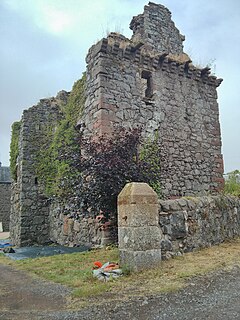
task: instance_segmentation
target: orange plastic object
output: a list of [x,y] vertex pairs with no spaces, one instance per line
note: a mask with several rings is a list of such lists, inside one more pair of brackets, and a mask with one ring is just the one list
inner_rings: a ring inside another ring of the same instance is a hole
[[94,265],[98,267],[99,268],[103,267],[102,266],[102,263],[98,261],[97,261],[93,263],[95,264]]
[[115,263],[112,263],[110,264],[105,268],[104,269],[105,272],[111,271],[117,269],[119,269],[119,265]]

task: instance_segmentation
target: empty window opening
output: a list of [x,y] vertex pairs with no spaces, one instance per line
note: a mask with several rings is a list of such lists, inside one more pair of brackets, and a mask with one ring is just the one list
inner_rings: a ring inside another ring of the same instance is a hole
[[152,82],[152,76],[151,72],[143,70],[141,75],[142,81],[143,92],[143,96],[146,98],[151,99],[153,95]]
[[36,176],[34,180],[35,185],[38,185],[38,178]]

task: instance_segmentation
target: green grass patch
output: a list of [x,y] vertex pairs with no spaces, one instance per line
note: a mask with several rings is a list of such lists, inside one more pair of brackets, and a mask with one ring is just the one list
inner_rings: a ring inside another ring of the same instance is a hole
[[108,282],[102,282],[92,277],[92,272],[93,262],[98,260],[104,263],[108,261],[119,262],[119,255],[117,247],[109,250],[94,250],[89,252],[60,255],[35,259],[29,259],[18,261],[13,261],[1,255],[0,256],[0,263],[9,264],[38,276],[42,278],[66,285],[73,289],[71,307],[77,307],[91,303],[101,303],[102,300],[107,301],[120,299],[123,301],[133,297],[164,293],[175,291],[187,285],[189,279],[195,276],[200,276],[215,270],[222,269],[229,270],[235,265],[240,266],[240,238],[233,241],[192,253],[188,253],[181,257],[161,262],[158,267],[137,273],[132,273]]

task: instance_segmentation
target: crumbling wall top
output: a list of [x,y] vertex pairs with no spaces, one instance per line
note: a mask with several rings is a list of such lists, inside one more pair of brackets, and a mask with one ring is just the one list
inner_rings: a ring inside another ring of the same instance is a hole
[[171,18],[171,12],[167,8],[162,5],[149,2],[149,4],[144,7],[144,13],[134,17],[133,18],[130,24],[130,28],[133,32],[132,41],[135,42],[143,42],[146,47],[155,51],[160,52],[164,52],[170,54],[176,54],[178,55],[183,53],[183,45],[182,43],[186,38],[179,32]]

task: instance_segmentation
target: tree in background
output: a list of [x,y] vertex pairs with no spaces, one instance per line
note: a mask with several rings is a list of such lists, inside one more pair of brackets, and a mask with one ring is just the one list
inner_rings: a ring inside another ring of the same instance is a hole
[[227,178],[225,181],[224,193],[229,194],[240,197],[240,170],[235,170],[232,172],[228,173]]

